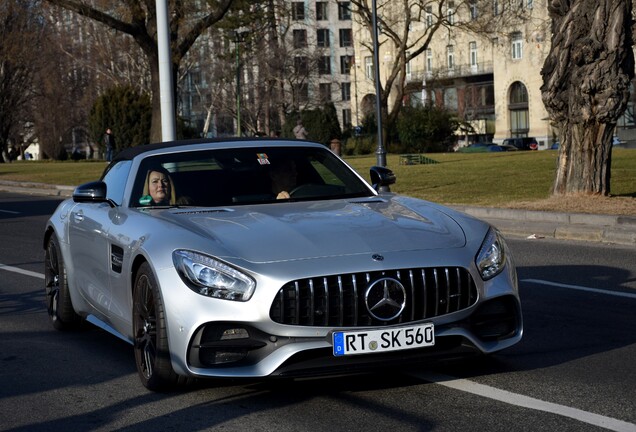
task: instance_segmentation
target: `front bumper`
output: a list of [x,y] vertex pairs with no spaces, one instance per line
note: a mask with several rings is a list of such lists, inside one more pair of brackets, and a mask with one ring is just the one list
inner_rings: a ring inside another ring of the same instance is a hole
[[324,337],[293,337],[268,334],[249,324],[233,322],[210,322],[199,327],[195,332],[188,349],[188,367],[191,373],[197,376],[223,377],[310,376],[369,370],[380,367],[419,363],[430,364],[485,353],[492,353],[508,347],[519,341],[522,335],[522,325],[519,303],[513,295],[506,295],[482,303],[464,319],[435,326],[436,342],[434,346],[386,353],[334,357],[331,339],[332,330]]

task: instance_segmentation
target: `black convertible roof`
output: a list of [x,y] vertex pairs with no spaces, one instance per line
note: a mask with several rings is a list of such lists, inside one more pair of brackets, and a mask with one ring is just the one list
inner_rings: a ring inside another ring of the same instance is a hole
[[262,142],[266,145],[267,142],[295,142],[299,143],[305,141],[301,141],[292,139],[260,137],[244,137],[240,138],[234,137],[230,137],[226,138],[210,138],[204,139],[178,140],[130,147],[123,150],[116,155],[112,162],[115,162],[123,160],[130,160],[139,155],[153,150],[173,148],[175,147],[196,144],[205,144],[238,142],[249,142],[251,143]]

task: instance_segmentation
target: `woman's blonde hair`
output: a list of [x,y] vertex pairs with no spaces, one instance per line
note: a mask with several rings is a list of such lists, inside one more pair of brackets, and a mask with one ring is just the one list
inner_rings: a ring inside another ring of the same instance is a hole
[[146,196],[150,195],[149,188],[150,174],[153,172],[158,172],[164,174],[168,180],[170,185],[170,196],[169,205],[176,205],[176,193],[175,189],[174,184],[170,176],[169,171],[162,167],[153,167],[148,169],[144,185],[142,196]]

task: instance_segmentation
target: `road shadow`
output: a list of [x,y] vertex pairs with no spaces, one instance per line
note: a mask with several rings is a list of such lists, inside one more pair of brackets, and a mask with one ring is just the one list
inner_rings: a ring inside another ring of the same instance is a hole
[[0,220],[29,217],[32,216],[47,216],[52,214],[63,199],[61,198],[52,198],[48,199],[34,200],[30,197],[25,197],[24,200],[12,200],[0,201]]
[[636,322],[634,318],[636,298],[614,296],[596,292],[591,292],[533,282],[544,278],[547,273],[551,275],[550,282],[566,285],[576,285],[568,275],[577,275],[577,280],[585,280],[587,288],[636,295],[634,274],[621,269],[604,266],[556,266],[518,267],[524,324],[524,336],[520,343],[495,355],[479,358],[473,361],[451,365],[439,369],[451,375],[466,377],[521,371],[528,371],[562,365],[581,359],[629,346],[636,343]]

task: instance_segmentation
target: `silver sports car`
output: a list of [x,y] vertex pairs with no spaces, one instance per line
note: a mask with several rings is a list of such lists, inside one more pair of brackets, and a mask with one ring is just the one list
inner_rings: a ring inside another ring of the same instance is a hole
[[73,329],[86,320],[133,344],[140,381],[151,390],[162,390],[203,377],[252,377],[333,374],[400,364],[422,364],[471,354],[492,353],[516,344],[522,337],[522,320],[516,271],[503,237],[487,223],[430,202],[384,192],[396,179],[390,169],[371,167],[371,186],[324,145],[292,140],[230,140],[158,143],[124,150],[108,166],[100,180],[77,187],[72,198],[61,203],[48,222],[44,236],[46,289],[49,315],[56,329]]

